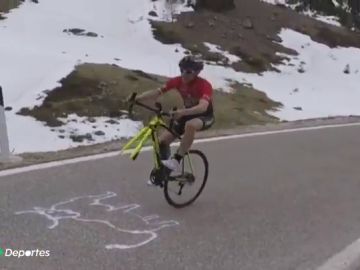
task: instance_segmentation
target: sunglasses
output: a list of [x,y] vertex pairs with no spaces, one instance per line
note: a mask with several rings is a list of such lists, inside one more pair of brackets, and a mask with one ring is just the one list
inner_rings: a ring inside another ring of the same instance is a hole
[[195,74],[197,72],[195,70],[189,69],[180,69],[181,73],[184,74],[190,74],[188,75],[192,74]]

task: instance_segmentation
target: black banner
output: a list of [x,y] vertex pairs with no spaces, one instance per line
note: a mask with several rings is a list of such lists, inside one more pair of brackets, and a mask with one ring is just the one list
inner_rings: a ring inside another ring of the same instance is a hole
[[0,85],[0,104],[3,108],[4,107],[4,103],[3,96],[2,88]]

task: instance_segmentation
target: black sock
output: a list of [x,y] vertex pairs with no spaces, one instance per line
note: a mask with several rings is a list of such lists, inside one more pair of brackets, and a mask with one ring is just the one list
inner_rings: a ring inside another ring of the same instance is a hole
[[160,143],[159,146],[160,153],[160,157],[162,160],[166,160],[170,158],[171,154],[170,146],[169,145],[164,143]]
[[183,157],[177,153],[175,154],[174,155],[174,159],[178,161],[180,164],[180,160],[181,161]]

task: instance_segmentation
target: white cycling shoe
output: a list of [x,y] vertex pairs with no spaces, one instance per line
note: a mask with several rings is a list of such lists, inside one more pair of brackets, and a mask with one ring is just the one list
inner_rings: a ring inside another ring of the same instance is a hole
[[180,162],[179,162],[174,158],[170,158],[172,159],[164,160],[161,161],[164,166],[168,168],[168,169],[172,171],[172,173],[180,173],[181,171],[181,166]]

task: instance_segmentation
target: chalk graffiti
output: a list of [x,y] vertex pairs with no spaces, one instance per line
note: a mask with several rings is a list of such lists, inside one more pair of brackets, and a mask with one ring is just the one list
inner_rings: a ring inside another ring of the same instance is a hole
[[[104,200],[116,197],[116,193],[107,191],[106,194],[81,196],[57,203],[48,208],[38,207],[33,207],[33,209],[29,210],[15,212],[16,215],[27,214],[37,214],[46,217],[51,223],[48,227],[50,230],[56,228],[59,224],[60,220],[73,220],[81,222],[89,222],[106,226],[117,232],[126,235],[119,240],[126,242],[132,240],[136,243],[109,243],[104,246],[108,249],[127,249],[136,248],[147,244],[157,238],[159,230],[169,227],[179,225],[178,221],[172,220],[160,220],[159,215],[153,215],[143,216],[136,212],[142,207],[138,204],[121,204],[117,206],[102,202]],[[91,206],[103,207],[106,212],[115,212],[124,214],[128,218],[135,218],[142,223],[141,229],[127,229],[122,226],[117,225],[110,221],[105,219],[90,218],[92,219],[82,217],[82,214],[69,208],[72,204],[81,202]],[[134,239],[129,239],[132,235]]]

